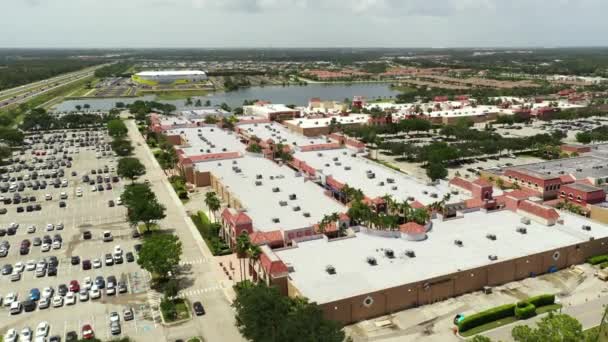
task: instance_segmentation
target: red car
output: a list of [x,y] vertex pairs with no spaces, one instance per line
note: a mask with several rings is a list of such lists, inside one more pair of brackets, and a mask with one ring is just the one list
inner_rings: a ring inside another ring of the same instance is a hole
[[85,339],[93,339],[95,336],[94,332],[91,326],[92,325],[86,324],[82,327],[82,338]]
[[77,280],[71,280],[68,288],[70,292],[78,293],[80,291],[80,287],[79,284]]

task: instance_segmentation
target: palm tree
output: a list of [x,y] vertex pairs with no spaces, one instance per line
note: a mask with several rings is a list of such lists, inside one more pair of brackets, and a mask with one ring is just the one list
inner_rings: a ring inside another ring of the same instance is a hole
[[244,261],[247,255],[247,251],[248,251],[251,245],[248,234],[240,234],[236,241],[236,249],[237,257],[239,260],[239,265],[241,278],[241,282],[244,280],[243,277],[246,270],[244,266]]
[[409,204],[407,200],[404,200],[399,206],[400,213],[401,213],[403,217],[405,222],[406,222],[410,221],[411,217],[412,208],[410,204]]
[[426,223],[429,217],[429,214],[426,209],[422,208],[418,209],[413,210],[412,215],[412,220],[421,225],[427,224]]
[[212,213],[214,218],[214,222],[217,223],[217,217],[216,213],[221,207],[221,203],[215,192],[209,192],[205,194],[205,199],[204,201],[207,206]]
[[246,252],[249,259],[254,262],[254,264],[258,261],[260,256],[262,252],[260,247],[258,245],[252,244],[250,243],[248,250]]

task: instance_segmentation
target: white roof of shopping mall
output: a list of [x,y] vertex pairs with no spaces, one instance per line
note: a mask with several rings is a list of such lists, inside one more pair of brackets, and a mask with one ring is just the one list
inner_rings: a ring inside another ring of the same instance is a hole
[[201,75],[205,75],[205,72],[198,70],[169,70],[165,71],[145,71],[137,73],[136,75],[141,76],[184,76]]
[[208,116],[214,116],[219,118],[223,117],[227,117],[233,114],[229,112],[218,108],[209,107],[211,108],[203,108],[188,110],[181,111],[180,114],[194,121],[199,121],[197,120],[203,119]]
[[[281,229],[285,231],[310,227],[320,221],[325,214],[346,212],[347,208],[323,193],[323,189],[287,166],[280,166],[265,158],[246,155],[241,158],[218,161],[212,161],[196,164],[197,170],[205,172],[209,171],[231,192],[238,198],[253,222],[254,228],[261,231],[271,231]],[[296,198],[292,200],[288,197],[292,194],[296,194]],[[260,181],[260,185],[256,185],[256,181]],[[309,213],[309,218],[303,215]],[[261,179],[257,179],[258,175],[261,175]],[[275,217],[279,222],[274,222]],[[235,166],[239,171],[235,172]]]
[[274,140],[277,143],[281,143],[285,145],[296,146],[303,146],[327,143],[327,139],[320,137],[306,137],[300,134],[295,133],[284,126],[275,122],[269,123],[255,123],[237,124],[237,127],[245,131],[248,136],[256,136],[263,141],[270,139]]
[[188,141],[180,148],[185,152],[186,156],[191,156],[211,153],[234,152],[245,152],[245,146],[239,140],[235,133],[221,129],[216,126],[202,126],[198,127],[179,128],[170,130],[165,133],[169,135],[176,134],[180,134]]
[[338,123],[345,125],[350,124],[367,124],[370,115],[364,114],[351,114],[347,116],[335,116],[324,118],[299,118],[286,121],[286,123],[305,128],[324,127],[329,126],[333,118]]
[[[421,203],[427,205],[437,201],[441,201],[444,194],[451,193],[448,183],[443,181],[436,185],[428,185],[410,176],[388,168],[359,156],[353,157],[351,151],[344,149],[337,149],[314,152],[299,152],[294,155],[295,158],[305,161],[308,165],[320,171],[327,176],[331,176],[339,182],[348,184],[350,187],[359,188],[370,198],[381,197],[387,194],[400,201],[407,200],[410,196]],[[449,203],[459,202],[470,197],[460,194],[451,196]],[[367,174],[368,169],[374,174],[374,178],[368,178]],[[389,178],[393,179],[395,183],[387,183]]]
[[[548,227],[534,222],[524,226],[520,215],[505,210],[488,213],[479,211],[465,214],[463,218],[446,221],[435,220],[426,240],[417,242],[403,239],[382,237],[360,232],[355,237],[330,241],[321,239],[297,243],[297,247],[275,251],[276,255],[294,270],[288,274],[290,279],[303,296],[321,304],[432,278],[439,276],[490,264],[489,255],[496,255],[499,262],[588,241],[591,236],[599,238],[608,236],[608,227],[573,215],[563,214],[565,224]],[[385,249],[393,249],[396,258],[389,259],[384,254]],[[366,261],[366,257],[375,257],[378,265],[370,266]],[[328,274],[325,269],[330,263],[337,272],[333,275]],[[527,234],[521,234],[515,230],[523,226],[527,229]],[[405,255],[406,250],[415,251],[414,259]],[[591,225],[591,231],[581,230],[582,225]],[[488,239],[486,234],[493,234],[497,237],[495,241]],[[456,246],[454,240],[462,240],[463,247]]]

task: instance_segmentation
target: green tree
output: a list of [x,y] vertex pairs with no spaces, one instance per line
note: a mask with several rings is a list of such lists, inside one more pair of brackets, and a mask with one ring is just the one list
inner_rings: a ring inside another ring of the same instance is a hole
[[251,243],[248,234],[239,234],[236,241],[236,253],[239,260],[239,264],[241,277],[241,282],[247,279],[246,273],[247,271],[246,261],[247,253],[251,246]]
[[127,213],[127,219],[132,226],[136,226],[139,222],[143,222],[146,228],[146,231],[150,232],[150,228],[154,222],[165,218],[165,207],[154,197],[152,200],[144,201],[140,199],[132,206],[127,206],[128,210]]
[[195,106],[198,107],[202,107],[202,101],[199,99],[197,99],[195,103]]
[[115,138],[110,144],[114,152],[119,156],[127,156],[132,154],[134,148],[131,144],[130,140],[125,139],[121,138]]
[[448,176],[448,172],[444,165],[440,163],[431,163],[427,166],[426,173],[429,178],[433,181],[441,179],[443,179]]
[[536,328],[531,327],[524,325],[518,325],[512,329],[512,336],[515,341],[522,342],[575,342],[584,341],[584,335],[581,323],[571,316],[564,314],[555,314],[551,312],[537,323]]
[[217,196],[215,192],[207,192],[205,195],[205,199],[204,201],[207,206],[212,213],[214,218],[214,222],[217,222],[217,212],[221,207],[221,202]]
[[127,184],[121,196],[121,200],[127,208],[132,207],[138,205],[140,201],[150,201],[155,200],[156,196],[148,184],[139,183]]
[[11,146],[19,146],[23,144],[24,139],[24,135],[22,131],[15,129],[2,127],[1,129],[0,127],[0,141],[4,142]]
[[118,119],[113,119],[115,120],[110,120],[107,124],[108,134],[114,138],[119,138],[127,136],[128,130],[126,126],[122,120]]
[[476,336],[469,340],[472,342],[491,342],[493,341],[489,338],[485,336],[480,335],[476,335]]
[[6,159],[12,156],[12,150],[7,145],[1,144],[0,145],[0,161],[2,161],[2,162]]
[[141,248],[137,262],[144,269],[164,279],[169,279],[169,272],[174,274],[180,260],[182,251],[182,245],[177,236],[170,234],[157,234],[147,237],[144,241]]
[[122,158],[118,161],[117,170],[117,174],[122,177],[128,178],[133,182],[136,178],[145,174],[146,170],[144,165],[137,158],[129,157]]

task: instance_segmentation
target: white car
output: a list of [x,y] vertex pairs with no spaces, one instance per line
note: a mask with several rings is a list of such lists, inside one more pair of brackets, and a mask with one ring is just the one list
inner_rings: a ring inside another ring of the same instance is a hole
[[64,226],[65,225],[61,222],[59,222],[58,224],[57,222],[56,229],[59,230],[63,230]]
[[108,285],[106,287],[106,295],[111,296],[116,294],[116,288],[113,283],[108,283]]
[[38,308],[41,309],[45,309],[50,307],[51,301],[49,297],[42,297],[38,302]]
[[49,222],[46,226],[46,230],[47,232],[49,231],[53,231],[55,227],[54,228],[54,224],[50,223]]
[[90,298],[93,299],[97,299],[101,297],[101,293],[99,289],[95,284],[91,289],[90,292]]
[[42,292],[41,297],[44,298],[50,298],[52,297],[54,293],[54,289],[51,287],[45,287]]
[[61,248],[62,245],[60,241],[54,241],[52,244],[52,248],[56,250]]
[[38,338],[47,336],[49,332],[49,326],[48,322],[44,321],[40,323],[39,323],[36,329],[36,337]]
[[14,265],[13,272],[19,273],[22,273],[25,269],[25,265],[21,262],[18,262]]
[[27,233],[31,234],[36,232],[36,226],[34,225],[29,225],[27,229]]
[[66,294],[65,299],[65,304],[68,305],[74,305],[76,301],[76,295],[74,294],[75,293],[70,291]]
[[82,189],[79,187],[78,189],[77,187],[76,196],[78,197],[82,197],[83,193]]
[[36,266],[36,261],[34,260],[28,260],[25,266],[26,271],[31,271],[35,270]]
[[16,293],[10,292],[12,293],[8,293],[4,298],[4,300],[3,302],[5,307],[6,307],[10,306],[13,302],[17,301],[18,297],[18,294]]
[[45,196],[45,200],[49,201],[52,200],[52,195],[47,193]]
[[92,186],[91,189],[92,192],[96,192],[97,191],[97,187],[96,186]]
[[83,287],[87,289],[88,290],[90,290],[93,284],[91,278],[86,276],[83,282]]
[[43,243],[41,246],[41,250],[42,252],[46,252],[50,251],[51,247],[51,245],[47,243]]
[[57,295],[55,296],[54,296],[52,301],[53,307],[59,307],[63,306],[63,297]]
[[93,268],[100,268],[102,267],[102,263],[100,259],[97,258],[93,260],[92,263]]
[[123,254],[123,250],[122,250],[120,245],[116,245],[114,248],[114,252],[115,256],[117,254],[121,255]]
[[17,229],[19,226],[19,224],[14,222],[11,222],[9,226],[9,228],[13,228]]
[[89,298],[89,294],[87,289],[83,288],[82,288],[79,293],[79,300],[82,302],[87,301]]
[[18,335],[16,330],[14,329],[9,329],[4,336],[4,341],[7,342],[16,342],[17,340]]
[[19,341],[24,342],[30,342],[32,337],[32,332],[30,328],[28,327],[26,327],[21,330]]
[[116,205],[122,205],[122,200],[119,198],[117,198],[115,202],[116,202]]
[[116,322],[120,322],[120,314],[119,316],[118,312],[111,312],[109,316],[110,320],[111,323]]

